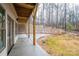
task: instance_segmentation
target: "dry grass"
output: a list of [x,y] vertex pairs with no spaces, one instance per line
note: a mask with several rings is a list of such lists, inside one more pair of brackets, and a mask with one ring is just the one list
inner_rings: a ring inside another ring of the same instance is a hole
[[71,34],[70,34],[66,33],[68,34],[56,35],[51,35],[47,37],[43,38],[40,40],[39,39],[39,44],[51,55],[55,55],[60,56],[58,55],[71,56],[79,56],[79,37],[75,35]]

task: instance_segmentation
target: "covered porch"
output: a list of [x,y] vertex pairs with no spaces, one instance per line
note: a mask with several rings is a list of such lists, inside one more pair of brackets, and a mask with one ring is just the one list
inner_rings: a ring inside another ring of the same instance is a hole
[[[21,34],[23,35],[18,35],[19,38],[18,39],[11,51],[10,50],[9,56],[49,56],[49,54],[45,51],[44,51],[37,43],[35,47],[33,44],[32,38],[31,36],[30,40],[26,34]],[[43,35],[39,36],[39,34],[37,34],[36,39],[38,39],[42,36],[45,36]]]
[[[14,7],[18,16],[17,20],[16,18],[17,24],[17,26],[15,26],[17,30],[16,30],[15,34],[17,31],[16,39],[18,40],[16,42],[9,53],[9,56],[48,56],[49,54],[45,51],[37,44],[36,40],[43,36],[45,36],[45,34],[36,34],[36,14],[38,6],[38,4],[34,3],[25,3],[27,4],[23,3],[16,3],[18,4],[13,4]],[[33,25],[30,25],[30,19],[34,20],[33,21],[33,24],[32,22]]]
[[[9,3],[11,4],[7,3],[3,3],[1,4],[0,5],[0,18],[1,16],[0,21],[1,19],[0,24],[0,25],[2,24],[1,28],[0,26],[1,30],[0,28],[1,33],[0,36],[1,34],[0,39],[0,56],[6,56],[4,55],[8,56],[6,55],[13,56],[38,56],[36,55],[41,56],[47,56],[48,54],[38,45],[36,40],[40,38],[42,36],[44,36],[44,34],[36,34],[36,14],[38,7],[38,3]],[[32,24],[30,21],[30,20],[33,22]]]

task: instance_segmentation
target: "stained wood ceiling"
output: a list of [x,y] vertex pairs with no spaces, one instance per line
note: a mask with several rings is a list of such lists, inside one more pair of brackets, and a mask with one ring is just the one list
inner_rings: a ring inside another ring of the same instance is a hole
[[35,7],[36,3],[15,3],[13,4],[17,13],[18,17],[17,21],[21,23],[25,23],[28,19],[32,12]]

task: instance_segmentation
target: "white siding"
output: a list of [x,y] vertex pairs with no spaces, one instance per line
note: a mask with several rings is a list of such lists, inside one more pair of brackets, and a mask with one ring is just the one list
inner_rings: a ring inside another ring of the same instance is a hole
[[16,20],[17,16],[16,12],[13,5],[11,4],[5,3],[3,3],[1,4],[4,9],[5,9],[6,13],[6,47],[0,54],[0,56],[6,56],[7,54],[7,14],[14,20]]

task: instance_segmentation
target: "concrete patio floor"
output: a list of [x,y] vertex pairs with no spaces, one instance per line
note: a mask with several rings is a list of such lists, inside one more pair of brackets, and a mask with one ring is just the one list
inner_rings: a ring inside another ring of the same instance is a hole
[[[38,44],[35,46],[33,44],[32,40],[30,40],[32,36],[31,36],[29,40],[27,36],[27,35],[20,35],[17,41],[9,54],[9,56],[49,56],[49,54],[41,48]],[[37,35],[37,36],[37,40],[40,36],[45,36],[43,35],[38,36],[40,35]]]

